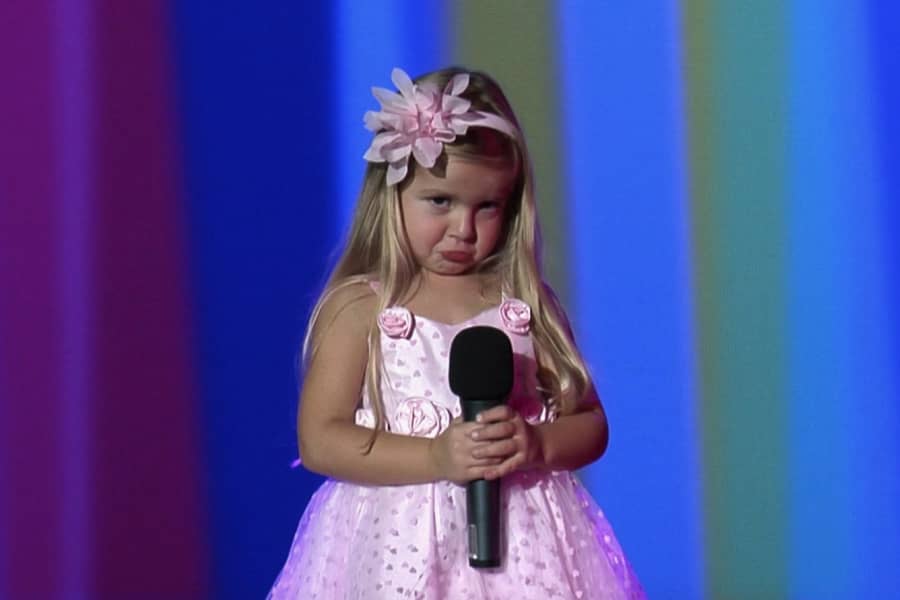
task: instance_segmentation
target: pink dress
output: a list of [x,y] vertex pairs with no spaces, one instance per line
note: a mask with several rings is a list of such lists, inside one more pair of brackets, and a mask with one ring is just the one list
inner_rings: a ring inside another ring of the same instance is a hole
[[[501,492],[504,537],[501,568],[479,570],[468,565],[466,535],[466,488],[446,481],[402,486],[370,486],[329,479],[313,495],[301,519],[286,562],[268,597],[275,600],[288,599],[366,600],[407,598],[424,599],[642,599],[645,595],[602,512],[572,472],[517,472],[502,479]],[[391,432],[430,437],[438,436],[460,412],[459,399],[450,391],[447,381],[449,347],[455,334],[466,326],[487,325],[505,330],[513,345],[516,381],[509,401],[531,424],[553,420],[538,396],[534,350],[528,329],[529,309],[523,302],[511,299],[462,323],[451,325],[415,316],[403,307],[389,308],[379,316],[385,373],[381,382],[388,426]],[[363,394],[361,408],[356,411],[356,424],[372,427],[375,422],[368,396]]]

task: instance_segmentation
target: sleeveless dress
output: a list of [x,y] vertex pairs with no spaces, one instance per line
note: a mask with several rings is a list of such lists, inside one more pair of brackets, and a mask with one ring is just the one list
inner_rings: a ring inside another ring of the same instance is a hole
[[[502,533],[500,568],[479,569],[468,566],[466,527],[466,488],[447,481],[411,485],[373,486],[328,479],[313,495],[300,521],[289,555],[268,596],[272,600],[292,599],[363,600],[408,598],[433,600],[582,599],[613,600],[646,598],[603,513],[572,472],[522,471],[501,478]],[[381,388],[390,432],[435,438],[461,411],[459,400],[450,390],[447,381],[450,344],[456,333],[469,326],[488,325],[506,331],[514,352],[514,385],[508,402],[531,424],[554,420],[537,393],[536,361],[529,331],[530,308],[516,298],[508,300],[460,324],[446,324],[415,315],[402,306],[388,308],[378,316],[384,365]],[[376,420],[366,393],[354,418],[358,425],[373,427]]]

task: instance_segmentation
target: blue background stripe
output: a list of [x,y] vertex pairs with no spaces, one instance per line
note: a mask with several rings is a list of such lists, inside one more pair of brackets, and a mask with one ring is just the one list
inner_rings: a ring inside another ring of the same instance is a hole
[[330,164],[335,138],[329,93],[335,76],[331,51],[332,5],[326,1],[270,4],[265,11],[243,4],[175,3],[178,70],[191,247],[194,316],[204,425],[213,572],[210,596],[222,600],[260,597],[271,584],[283,560],[302,510],[319,478],[303,470],[290,471],[287,467],[296,455],[295,421],[297,377],[295,362],[309,306],[322,277],[322,258],[333,244],[335,186]]
[[585,471],[585,480],[610,519],[651,597],[702,598],[702,531],[693,371],[688,215],[685,203],[682,93],[679,72],[679,14],[675,3],[617,4],[576,2],[559,4],[565,129],[571,263],[570,279],[575,301],[574,324],[608,414],[611,433],[608,455]]

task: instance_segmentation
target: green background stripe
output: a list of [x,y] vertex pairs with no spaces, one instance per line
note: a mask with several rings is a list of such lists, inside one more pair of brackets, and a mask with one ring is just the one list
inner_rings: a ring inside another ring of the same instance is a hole
[[453,22],[450,28],[455,34],[450,53],[452,61],[467,67],[486,71],[499,81],[508,95],[525,131],[535,169],[539,211],[544,240],[545,274],[563,301],[567,300],[568,283],[566,273],[567,255],[564,235],[566,219],[561,180],[561,122],[556,50],[557,43],[555,3],[542,1],[493,0],[489,2],[466,0],[448,3],[448,12]]
[[785,205],[785,16],[780,2],[741,3],[688,0],[683,6],[689,140],[690,205],[694,238],[694,269],[699,349],[706,544],[708,593],[710,598],[779,598],[787,596],[787,518],[786,427],[787,415],[785,307],[785,226],[782,213]]

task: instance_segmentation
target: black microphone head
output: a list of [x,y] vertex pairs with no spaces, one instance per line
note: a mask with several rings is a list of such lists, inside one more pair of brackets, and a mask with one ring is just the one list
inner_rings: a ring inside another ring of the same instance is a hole
[[449,359],[449,384],[452,391],[462,399],[498,398],[510,394],[513,382],[513,355],[510,341],[504,332],[496,328],[487,326],[475,326],[461,330],[452,340]]

